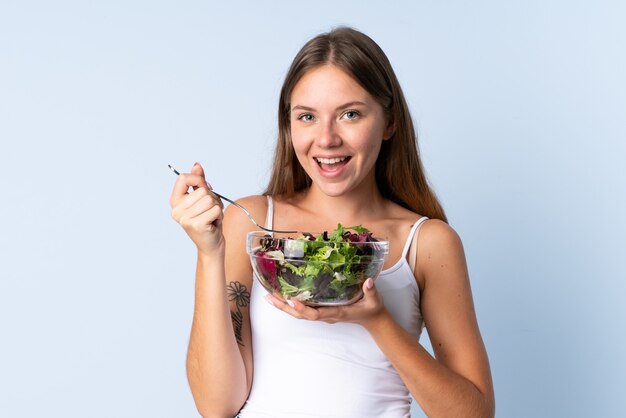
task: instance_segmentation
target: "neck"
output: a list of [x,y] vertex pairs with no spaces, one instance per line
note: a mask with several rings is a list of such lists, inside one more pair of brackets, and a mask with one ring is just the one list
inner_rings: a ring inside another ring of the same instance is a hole
[[304,194],[302,200],[303,206],[307,208],[315,208],[310,210],[315,213],[320,222],[332,224],[341,223],[345,226],[352,222],[365,223],[374,219],[378,219],[384,211],[385,200],[380,193],[375,183],[368,186],[363,186],[339,196],[330,196],[324,193],[317,187],[313,184]]

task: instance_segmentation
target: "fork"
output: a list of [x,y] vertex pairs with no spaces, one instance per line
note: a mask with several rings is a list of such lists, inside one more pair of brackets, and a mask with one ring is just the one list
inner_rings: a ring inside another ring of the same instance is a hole
[[[246,208],[232,200],[216,192],[215,190],[209,189],[210,192],[219,198],[228,202],[232,204],[242,210],[256,226],[263,230],[268,232],[283,233],[296,233],[299,231],[288,231],[278,230],[267,228],[257,223],[251,215]],[[176,175],[180,175],[179,171],[176,170],[172,165],[168,164],[168,166]]]

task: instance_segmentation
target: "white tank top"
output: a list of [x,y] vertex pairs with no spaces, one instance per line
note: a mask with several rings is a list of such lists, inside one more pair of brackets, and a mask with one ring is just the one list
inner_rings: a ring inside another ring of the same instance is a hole
[[[239,416],[243,418],[302,418],[325,417],[348,418],[395,418],[410,417],[410,394],[397,372],[366,330],[361,325],[346,323],[332,324],[296,319],[270,305],[264,298],[267,292],[254,277],[251,293],[250,309],[254,371],[250,395]],[[375,283],[378,291],[383,295],[385,305],[398,324],[418,340],[423,326],[419,289],[406,257],[414,237],[426,217],[422,217],[413,226],[407,238],[401,257],[395,265],[382,271]],[[268,196],[267,228],[272,228],[273,200]]]

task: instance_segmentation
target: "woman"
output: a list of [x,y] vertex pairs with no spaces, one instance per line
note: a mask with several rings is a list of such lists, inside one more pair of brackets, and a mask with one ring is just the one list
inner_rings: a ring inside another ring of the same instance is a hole
[[[389,257],[375,285],[370,278],[363,284],[364,298],[350,306],[313,308],[295,300],[284,302],[272,296],[256,283],[245,247],[245,234],[255,228],[238,208],[228,207],[223,214],[221,202],[212,195],[200,164],[178,178],[171,196],[172,214],[198,247],[194,316],[187,360],[188,377],[197,408],[204,417],[231,417],[239,413],[242,418],[279,417],[410,417],[410,393],[429,417],[490,417],[494,415],[494,396],[488,361],[476,320],[462,243],[446,220],[444,212],[427,183],[417,151],[415,132],[403,94],[387,57],[374,41],[354,29],[340,28],[310,40],[295,57],[282,88],[279,107],[279,135],[271,180],[263,196],[249,196],[238,201],[257,219],[264,219],[275,229],[317,231],[332,230],[338,223],[364,226],[390,241]],[[435,352],[435,359],[417,341],[425,323]]]

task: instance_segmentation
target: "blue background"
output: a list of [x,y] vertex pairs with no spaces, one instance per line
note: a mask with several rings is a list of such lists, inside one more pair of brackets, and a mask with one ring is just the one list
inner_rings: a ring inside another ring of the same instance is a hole
[[292,57],[307,39],[338,24],[352,25],[373,37],[387,53],[401,81],[417,124],[423,158],[428,174],[466,248],[478,317],[492,365],[499,417],[623,417],[626,367],[625,285],[626,141],[626,7],[621,1],[400,1],[383,3],[351,0],[340,2],[197,2],[134,1],[82,2],[5,1],[0,4],[0,194],[0,417],[197,417],[183,368],[193,309],[194,247],[170,217],[168,199],[174,180],[167,163],[187,171],[195,160],[202,162],[215,189],[231,197],[260,193],[267,179],[276,132],[276,107],[280,85]]

